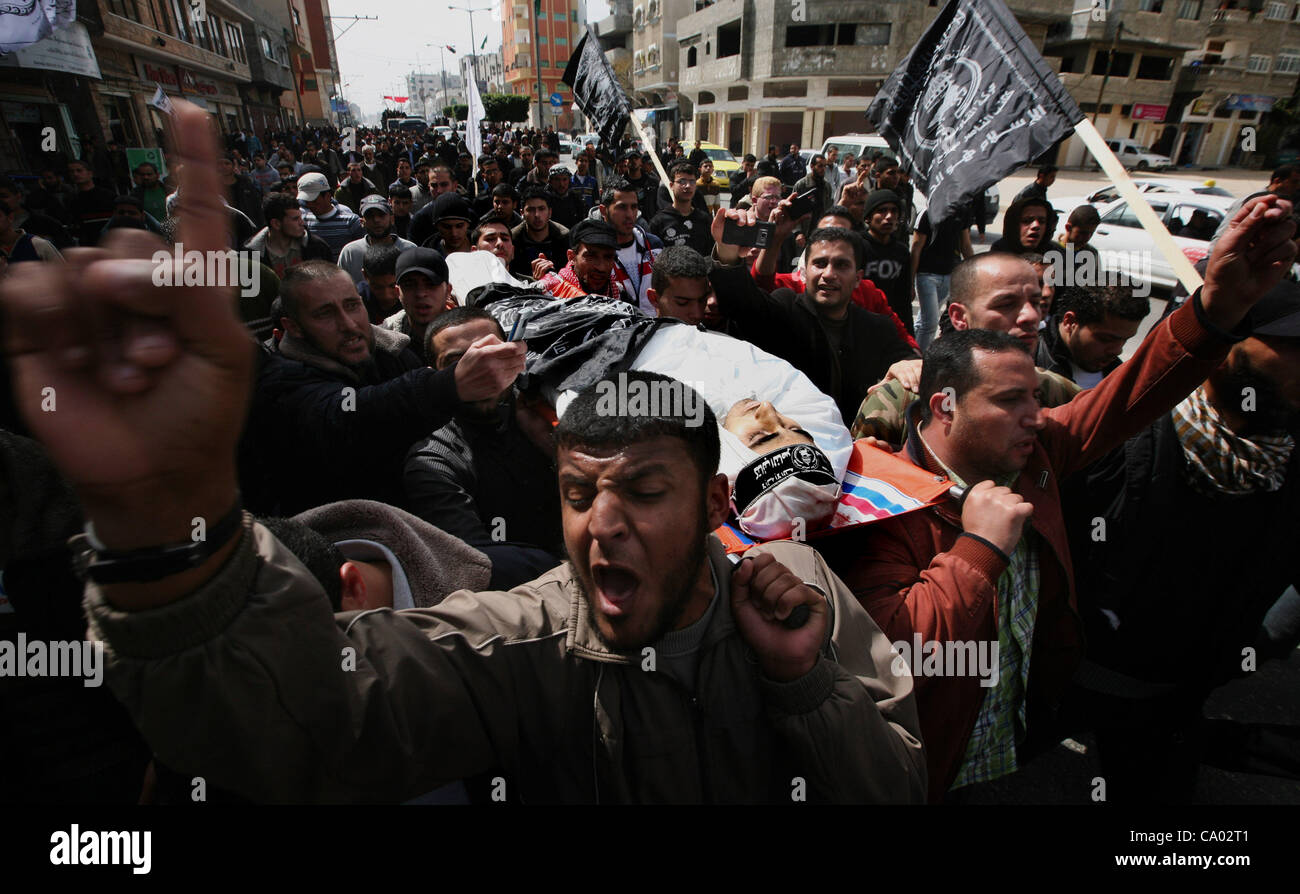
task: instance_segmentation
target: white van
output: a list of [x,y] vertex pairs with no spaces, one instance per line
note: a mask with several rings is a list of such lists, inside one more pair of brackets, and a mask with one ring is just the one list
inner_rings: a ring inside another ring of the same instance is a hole
[[894,155],[886,140],[877,134],[849,134],[840,136],[834,136],[825,140],[819,153],[825,155],[829,149],[834,148],[839,149],[839,156],[841,160],[849,153],[860,159],[866,152],[873,150],[880,150]]

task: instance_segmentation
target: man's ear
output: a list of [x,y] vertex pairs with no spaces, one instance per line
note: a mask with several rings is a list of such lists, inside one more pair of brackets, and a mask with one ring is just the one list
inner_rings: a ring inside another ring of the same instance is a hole
[[347,561],[340,567],[339,572],[342,586],[341,611],[355,611],[367,609],[367,591],[364,577],[357,564],[351,561]]
[[576,254],[573,249],[568,249],[566,252],[568,261],[571,262],[575,259]]
[[292,335],[296,338],[302,338],[304,334],[300,326],[291,318],[287,316],[280,317],[280,328],[288,334]]
[[1078,326],[1079,322],[1073,310],[1067,310],[1061,317],[1061,324],[1070,328],[1074,328]]
[[964,305],[950,301],[948,309],[949,317],[954,329],[959,330],[964,330],[970,328],[967,316],[967,311]]
[[956,399],[953,392],[949,389],[944,389],[934,393],[929,397],[927,402],[933,419],[940,424],[950,424],[954,415]]
[[652,287],[647,287],[647,298],[649,302],[657,308],[659,307],[658,303],[659,295]]
[[730,511],[730,489],[727,476],[723,474],[716,474],[709,481],[706,488],[707,512],[707,523],[710,533],[724,523]]

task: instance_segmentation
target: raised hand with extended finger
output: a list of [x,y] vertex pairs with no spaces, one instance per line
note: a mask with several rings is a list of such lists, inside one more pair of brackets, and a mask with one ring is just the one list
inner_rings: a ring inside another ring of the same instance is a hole
[[[215,285],[155,286],[158,264],[151,252],[164,249],[162,242],[138,233],[112,238],[105,248],[69,253],[69,265],[25,264],[9,272],[0,291],[17,402],[33,432],[45,444],[63,475],[73,484],[102,544],[119,551],[190,539],[194,518],[214,521],[229,511],[236,498],[235,448],[246,414],[255,346],[236,313],[234,289]],[[178,240],[187,256],[227,252],[229,219],[216,169],[216,145],[209,115],[188,103],[176,102],[175,122],[185,203],[179,213]],[[54,396],[54,411],[42,411],[43,396]]]

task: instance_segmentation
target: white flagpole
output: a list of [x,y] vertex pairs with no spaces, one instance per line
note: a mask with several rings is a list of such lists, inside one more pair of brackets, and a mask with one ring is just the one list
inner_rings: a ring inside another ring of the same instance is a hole
[[1153,239],[1156,246],[1170,264],[1176,277],[1190,295],[1203,285],[1203,280],[1144,197],[1091,121],[1085,119],[1075,126],[1075,131],[1135,213],[1143,227]]
[[671,193],[671,184],[658,154],[656,145],[650,140],[636,116],[635,110],[629,116],[631,124],[641,141],[650,149],[650,153],[653,164],[661,179],[661,183],[667,186]]

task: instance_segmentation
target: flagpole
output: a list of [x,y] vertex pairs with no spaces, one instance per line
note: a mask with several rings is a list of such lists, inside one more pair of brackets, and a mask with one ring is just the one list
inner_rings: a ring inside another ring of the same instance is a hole
[[1173,238],[1159,217],[1151,207],[1093,123],[1086,119],[1075,125],[1075,131],[1133,211],[1142,225],[1171,266],[1176,277],[1190,295],[1203,285],[1203,280]]
[[651,142],[638,119],[634,110],[629,117],[631,125],[643,143],[650,148],[650,155],[655,168],[661,178],[661,182],[667,186],[671,193],[671,185],[667,174],[663,166],[655,145]]

